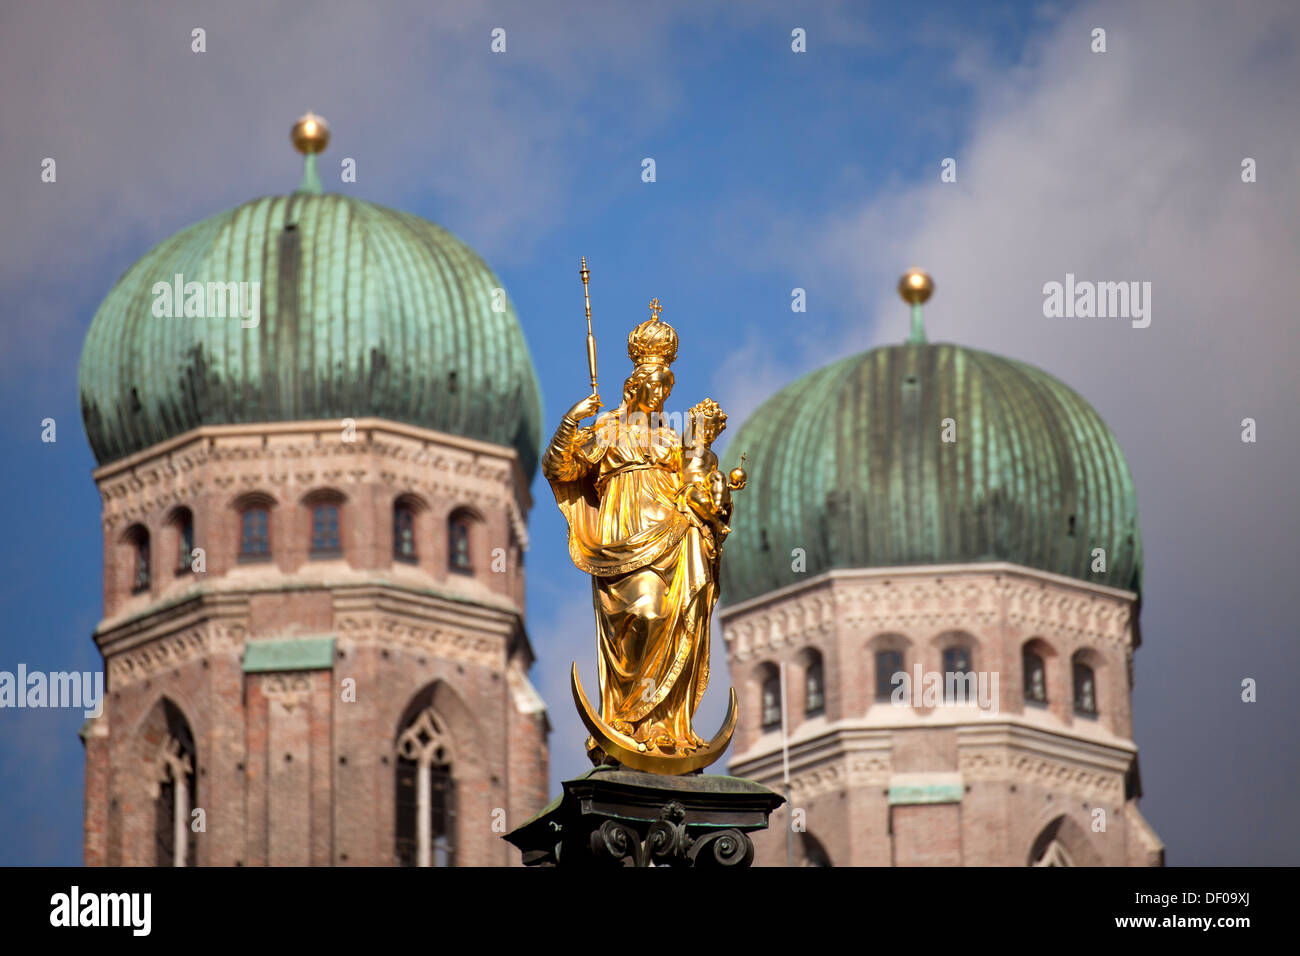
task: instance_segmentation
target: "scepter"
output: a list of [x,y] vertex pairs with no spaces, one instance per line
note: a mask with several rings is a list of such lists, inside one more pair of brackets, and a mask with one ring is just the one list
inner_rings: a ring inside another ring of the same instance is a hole
[[597,394],[596,348],[591,321],[591,311],[588,286],[590,272],[587,267],[585,255],[581,259],[580,275],[584,288],[584,295],[587,325],[587,353],[592,394]]

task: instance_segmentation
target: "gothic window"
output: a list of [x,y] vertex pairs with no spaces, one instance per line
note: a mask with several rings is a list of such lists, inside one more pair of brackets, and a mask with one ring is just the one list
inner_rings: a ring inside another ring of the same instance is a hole
[[150,560],[150,539],[147,530],[140,526],[136,526],[131,533],[129,538],[132,550],[133,560],[132,593],[140,593],[149,590],[151,583]]
[[178,514],[176,521],[178,547],[176,573],[183,574],[191,571],[194,546],[193,521],[191,512],[187,509],[182,509]]
[[448,526],[449,566],[451,570],[461,573],[472,573],[470,542],[470,525],[471,519],[467,514],[459,513],[454,515],[449,519]]
[[244,561],[266,560],[270,558],[269,537],[269,510],[266,506],[256,505],[244,509],[241,514],[241,527],[239,560]]
[[397,743],[396,794],[396,863],[402,866],[454,866],[456,857],[455,788],[451,770],[451,741],[431,707],[418,713],[399,736]]
[[780,673],[773,669],[765,678],[762,685],[762,729],[766,731],[781,726],[781,688]]
[[903,656],[900,651],[892,650],[883,650],[877,652],[875,656],[876,701],[890,701],[895,690],[894,675],[904,671]]
[[1070,867],[1074,865],[1070,855],[1059,841],[1053,839],[1047,846],[1040,857],[1030,865],[1037,867]]
[[312,557],[335,557],[341,554],[339,527],[339,506],[333,503],[319,503],[312,506],[312,532],[310,553]]
[[1051,821],[1040,833],[1033,843],[1028,856],[1029,866],[1046,867],[1100,866],[1102,860],[1089,848],[1086,833],[1072,820],[1062,816]]
[[1029,703],[1046,704],[1047,698],[1045,668],[1042,656],[1026,648],[1023,652],[1024,700]]
[[418,560],[416,555],[414,524],[414,509],[408,504],[399,502],[394,506],[393,525],[394,559],[413,563]]
[[805,674],[805,714],[811,716],[821,713],[824,708],[824,674],[822,655],[815,653],[808,665]]
[[152,782],[155,814],[155,866],[193,866],[196,862],[196,836],[191,826],[192,812],[196,804],[196,754],[193,738],[187,723],[176,707],[164,699],[163,706],[168,728],[154,757]]
[[964,691],[970,686],[967,680],[962,679],[964,675],[973,673],[970,650],[961,646],[953,646],[944,650],[942,657],[943,662],[944,692],[945,700],[953,701],[955,692],[959,687]]
[[1076,660],[1073,665],[1074,709],[1077,714],[1088,716],[1097,716],[1097,705],[1095,675],[1093,669],[1080,661]]

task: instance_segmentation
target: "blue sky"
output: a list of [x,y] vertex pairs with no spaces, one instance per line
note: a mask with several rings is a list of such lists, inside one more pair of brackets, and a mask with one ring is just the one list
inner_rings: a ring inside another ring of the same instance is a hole
[[[671,411],[712,395],[739,425],[767,394],[830,359],[907,336],[907,316],[891,287],[907,265],[926,265],[938,284],[927,318],[930,335],[1039,364],[1088,397],[1114,429],[1133,467],[1148,561],[1134,707],[1147,815],[1175,864],[1297,863],[1300,831],[1289,796],[1300,780],[1283,676],[1300,667],[1291,591],[1297,576],[1296,322],[1288,276],[1300,258],[1297,112],[1300,18],[1286,3],[1168,4],[553,4],[178,3],[146,11],[127,4],[57,2],[1,12],[0,277],[8,307],[0,325],[0,432],[8,455],[0,480],[7,536],[0,548],[0,669],[92,669],[100,664],[90,636],[102,610],[99,505],[76,398],[80,344],[98,303],[132,261],[182,226],[257,195],[292,190],[300,173],[286,131],[308,107],[330,119],[334,138],[321,163],[326,186],[438,221],[482,252],[510,291],[540,374],[548,427],[584,392],[586,374],[578,256],[587,255],[604,382],[621,375],[623,338],[657,295],[682,341]],[[76,712],[0,711],[0,863],[79,863],[83,773]],[[540,660],[533,677],[551,707],[554,782],[583,769],[581,728],[566,701],[569,661],[592,668],[587,582],[565,557],[563,520],[539,476],[530,526],[529,629]],[[1153,325],[1042,318],[1041,286],[1066,274],[1154,282]],[[716,677],[699,723],[716,726],[725,698],[724,648],[715,632]],[[1239,703],[1241,677],[1260,680],[1259,703]],[[1243,416],[1260,421],[1257,445],[1238,441]],[[958,159],[958,183],[939,183],[942,158]],[[338,182],[338,161],[356,158],[358,182]],[[1239,162],[1256,157],[1260,181],[1241,184]],[[57,158],[58,183],[40,183],[42,157]],[[208,53],[190,52],[192,27],[207,29]],[[1107,29],[1108,52],[1090,53],[1090,30]],[[808,313],[790,312],[793,287],[807,289]],[[507,53],[489,52],[492,28],[507,30]],[[43,418],[58,421],[58,443],[39,441]],[[807,53],[790,51],[792,28],[807,30]],[[641,182],[642,158],[655,159],[657,182]]]

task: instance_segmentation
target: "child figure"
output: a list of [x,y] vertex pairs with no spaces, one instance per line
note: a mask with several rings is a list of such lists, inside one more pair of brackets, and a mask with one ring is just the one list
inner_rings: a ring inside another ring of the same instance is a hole
[[732,510],[731,487],[727,479],[719,470],[717,454],[711,450],[711,444],[725,428],[727,416],[714,400],[706,398],[688,411],[690,427],[683,435],[683,498],[685,504],[702,523],[711,558],[716,557],[723,540],[730,531],[729,524]]

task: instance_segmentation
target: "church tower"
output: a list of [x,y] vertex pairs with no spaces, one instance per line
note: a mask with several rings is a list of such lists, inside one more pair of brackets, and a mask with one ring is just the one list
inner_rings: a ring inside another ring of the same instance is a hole
[[153,248],[115,285],[94,317],[80,361],[81,406],[103,504],[104,616],[94,633],[107,674],[104,712],[86,723],[85,864],[92,865],[499,865],[516,862],[500,835],[546,803],[548,717],[526,674],[534,659],[525,628],[524,575],[529,490],[540,448],[541,394],[519,323],[499,280],[473,251],[431,221],[322,189],[315,158],[329,140],[325,121],[308,113],[292,131],[305,160],[302,186],[292,194],[259,198],[191,226]]
[[920,309],[933,287],[928,275],[913,269],[899,285],[913,312],[910,340],[847,358],[795,381],[759,407],[729,446],[728,468],[745,452],[750,478],[723,564],[722,621],[733,682],[743,697],[730,772],[781,790],[788,775],[790,800],[755,841],[759,865],[924,865],[1160,865],[1164,847],[1139,812],[1140,781],[1132,725],[1133,654],[1138,646],[1142,553],[1132,477],[1113,434],[1084,398],[1037,368],[973,349],[926,342]]

